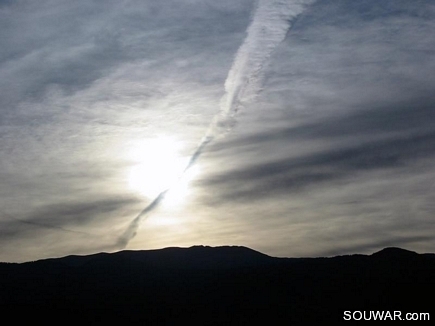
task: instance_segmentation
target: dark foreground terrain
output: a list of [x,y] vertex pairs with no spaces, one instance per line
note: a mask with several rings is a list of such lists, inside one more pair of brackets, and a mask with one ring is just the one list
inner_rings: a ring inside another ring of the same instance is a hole
[[189,248],[171,248],[147,251],[126,251],[110,254],[103,253],[87,256],[75,256],[18,264],[0,263],[0,306],[2,317],[13,317],[12,321],[26,320],[64,323],[68,321],[97,324],[109,322],[138,325],[225,325],[233,324],[244,325],[264,324],[273,325],[322,325],[328,322],[339,323],[353,323],[345,320],[345,311],[392,311],[400,311],[403,320],[407,312],[430,313],[431,323],[435,318],[434,310],[435,278],[435,254],[420,254],[397,248],[387,248],[371,255],[356,255],[327,258],[274,258],[244,247],[210,247],[196,246]]

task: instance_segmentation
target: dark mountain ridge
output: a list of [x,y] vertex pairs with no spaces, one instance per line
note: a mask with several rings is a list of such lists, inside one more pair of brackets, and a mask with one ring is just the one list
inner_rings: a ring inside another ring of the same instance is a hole
[[124,251],[83,256],[71,256],[18,264],[12,263],[0,263],[0,302],[4,315],[10,314],[17,320],[24,316],[12,313],[18,308],[36,318],[51,319],[56,315],[64,319],[82,322],[94,322],[118,321],[161,325],[186,323],[198,325],[245,324],[264,322],[271,324],[309,324],[313,322],[342,322],[344,311],[363,310],[417,312],[433,312],[433,304],[426,299],[433,296],[435,288],[435,254],[421,254],[398,248],[386,248],[371,255],[352,255],[327,258],[274,258],[245,247],[217,247],[195,246],[190,248],[170,248],[142,251]]
[[66,264],[79,265],[86,263],[94,263],[109,260],[119,260],[130,261],[134,263],[143,264],[157,268],[168,268],[172,267],[192,269],[192,268],[213,269],[221,269],[255,265],[265,263],[270,263],[274,258],[248,248],[239,246],[207,247],[209,246],[194,246],[189,248],[185,248],[171,247],[157,250],[135,251],[122,251],[110,254],[103,253],[89,256],[69,256],[62,258],[58,258],[59,262]]

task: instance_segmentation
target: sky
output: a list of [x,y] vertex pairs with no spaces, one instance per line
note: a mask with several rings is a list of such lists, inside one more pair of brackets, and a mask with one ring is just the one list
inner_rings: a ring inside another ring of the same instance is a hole
[[434,252],[435,244],[435,94],[435,2],[428,0],[365,0],[357,1],[335,0],[146,0],[74,0],[0,0],[0,261],[19,262],[77,254],[205,245],[240,245],[279,257],[316,257],[358,253],[367,254],[392,246],[420,252]]

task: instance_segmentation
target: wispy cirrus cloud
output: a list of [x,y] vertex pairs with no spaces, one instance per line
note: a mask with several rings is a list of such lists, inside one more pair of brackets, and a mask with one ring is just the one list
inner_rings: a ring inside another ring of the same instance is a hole
[[[71,2],[46,0],[38,1],[0,1],[0,188],[1,260],[13,261],[113,249],[113,245],[131,221],[152,200],[142,197],[128,186],[128,171],[136,164],[128,155],[145,140],[167,135],[183,143],[179,156],[191,157],[222,105],[221,99],[228,93],[230,113],[239,107],[237,119],[230,123],[231,132],[209,144],[194,163],[199,172],[190,183],[190,196],[175,208],[162,205],[137,230],[137,235],[129,245],[130,249],[199,244],[237,244],[249,246],[273,255],[304,256],[372,251],[388,244],[422,252],[433,248],[434,176],[433,166],[435,125],[433,92],[435,7],[432,1],[318,1],[305,8],[300,1],[285,0],[274,2],[290,10],[291,30],[286,19],[266,1],[262,3],[267,10],[250,27],[258,3],[250,0],[220,1],[198,0]],[[268,25],[268,17],[279,24]]]

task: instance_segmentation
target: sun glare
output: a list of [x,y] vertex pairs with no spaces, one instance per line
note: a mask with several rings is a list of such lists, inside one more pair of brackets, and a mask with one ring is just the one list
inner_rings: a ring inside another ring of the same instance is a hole
[[161,137],[154,139],[145,141],[130,151],[130,158],[136,163],[131,169],[128,178],[129,187],[150,199],[153,199],[163,191],[169,189],[165,199],[165,204],[176,204],[180,203],[187,192],[187,185],[189,178],[192,174],[190,170],[183,174],[183,170],[185,169],[188,162],[188,158],[179,156],[182,148],[182,144],[168,137]]

